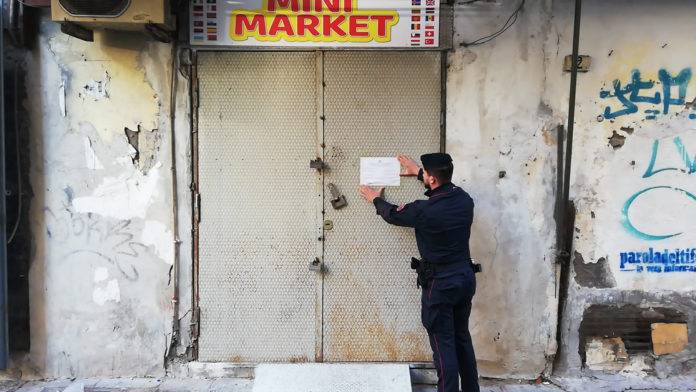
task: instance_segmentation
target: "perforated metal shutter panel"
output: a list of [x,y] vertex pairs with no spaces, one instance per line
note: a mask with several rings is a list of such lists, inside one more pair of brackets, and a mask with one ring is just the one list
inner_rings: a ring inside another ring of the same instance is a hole
[[315,301],[316,275],[309,272],[307,266],[316,255],[318,213],[321,209],[317,178],[308,168],[309,159],[316,156],[316,75],[315,58],[312,53],[247,52],[243,53],[200,53],[199,58],[200,97],[199,120],[200,185],[202,210],[200,229],[200,290],[201,328],[199,361],[259,362],[270,361],[313,360],[315,347]]
[[[334,229],[326,232],[325,261],[328,270],[324,283],[324,358],[329,361],[430,361],[431,356],[426,334],[420,323],[420,293],[415,284],[415,276],[409,266],[410,258],[418,255],[413,229],[389,226],[376,215],[374,207],[358,197],[360,157],[381,156],[395,156],[399,153],[409,154],[417,159],[421,153],[438,151],[439,146],[440,102],[440,53],[410,52],[327,52],[325,56],[325,126],[326,160],[330,169],[326,174],[325,183],[334,183],[346,195],[349,205],[342,210],[333,210],[329,204],[325,206],[328,218],[334,221]],[[397,204],[424,197],[422,184],[414,178],[404,178],[400,187],[386,189],[387,199]]]

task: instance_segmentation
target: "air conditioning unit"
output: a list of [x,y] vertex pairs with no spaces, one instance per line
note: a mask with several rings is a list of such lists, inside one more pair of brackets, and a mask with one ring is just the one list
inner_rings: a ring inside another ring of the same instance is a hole
[[174,29],[174,18],[170,13],[169,0],[51,0],[51,12],[53,21],[65,24],[76,25],[87,29],[100,28],[119,30],[141,30],[146,29],[150,30],[153,26],[159,29],[170,31]]

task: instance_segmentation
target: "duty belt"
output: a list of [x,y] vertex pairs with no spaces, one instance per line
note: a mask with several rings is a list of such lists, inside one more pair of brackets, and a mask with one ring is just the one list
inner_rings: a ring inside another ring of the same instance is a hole
[[[422,260],[412,257],[411,262],[411,268],[415,270],[417,274],[417,287],[425,287],[430,279],[438,272],[444,272],[454,270],[460,268],[463,262],[459,262],[443,264],[437,264],[431,263],[425,260]],[[469,263],[471,266],[474,273],[477,273],[482,271],[481,265],[470,260]]]
[[459,269],[466,263],[463,262],[457,262],[453,263],[439,264],[430,263],[434,273],[442,272],[446,272],[454,270]]

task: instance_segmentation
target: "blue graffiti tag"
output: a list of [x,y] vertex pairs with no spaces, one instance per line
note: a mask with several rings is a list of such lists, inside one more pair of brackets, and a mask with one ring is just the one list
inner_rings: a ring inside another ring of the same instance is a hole
[[618,79],[613,81],[612,86],[613,84],[614,93],[612,94],[608,91],[600,91],[600,98],[605,98],[614,97],[618,99],[623,106],[623,109],[613,112],[611,111],[610,107],[606,107],[603,114],[604,118],[611,119],[629,114],[636,113],[638,109],[637,105],[633,103],[630,99],[625,97],[626,94],[632,91],[633,87],[630,83],[623,89],[621,87],[621,83]]
[[[683,189],[669,186],[653,186],[641,190],[635,193],[626,200],[623,206],[621,214],[621,222],[625,229],[631,234],[640,239],[650,241],[662,240],[680,235],[682,232],[666,234],[651,234],[640,230],[634,226],[629,217],[629,211],[635,200],[642,195],[657,189],[666,189],[680,193],[696,201],[696,195],[693,194]],[[686,173],[691,174],[696,172],[696,156],[691,157],[682,141],[681,137],[675,137],[673,140],[677,152],[681,158],[684,164],[684,168],[680,169],[675,167],[664,167],[657,169],[655,168],[660,144],[660,140],[654,140],[651,151],[651,157],[645,172],[641,178],[648,178],[658,173],[673,170],[681,170]]]
[[661,251],[651,247],[645,250],[636,250],[620,252],[620,271],[629,271],[654,273],[685,272],[696,272],[696,248],[687,248],[665,249]]
[[[692,160],[680,137],[675,137],[673,140],[678,152],[685,164],[685,170],[690,174],[696,172],[696,155],[693,160]],[[659,147],[659,140],[654,140],[651,153],[651,158],[645,173],[643,174],[642,178],[648,178],[662,171],[675,170],[679,170],[678,168],[672,167],[661,168],[656,170],[654,169]]]
[[644,90],[653,89],[655,82],[651,80],[649,81],[642,81],[641,78],[640,71],[634,69],[632,72],[630,87],[631,85],[631,89],[630,102],[638,102],[656,104],[660,104],[660,93],[656,92],[653,96],[639,96],[640,90]]
[[683,189],[667,186],[654,186],[643,189],[637,192],[627,199],[622,208],[622,224],[627,231],[638,238],[649,241],[661,240],[677,236],[682,234],[682,232],[667,234],[650,234],[640,230],[634,226],[629,217],[629,211],[634,201],[640,196],[656,189],[667,189],[682,193],[696,202],[696,195],[693,194]]
[[[599,96],[603,99],[610,98],[616,98],[621,105],[621,109],[613,111],[609,105],[604,108],[603,117],[607,119],[611,119],[639,112],[638,104],[662,105],[662,110],[650,109],[644,110],[646,120],[655,120],[659,114],[668,114],[672,105],[685,105],[686,91],[692,76],[691,68],[685,68],[674,76],[664,69],[658,70],[658,78],[662,86],[662,92],[651,93],[647,91],[655,88],[655,80],[642,80],[640,70],[632,70],[631,75],[631,81],[623,87],[620,79],[615,79],[612,83],[613,91],[600,90]],[[673,96],[673,86],[678,88],[677,97]],[[696,114],[691,113],[688,118],[696,120]],[[647,95],[641,95],[644,90]]]
[[[673,77],[664,69],[659,70],[658,76],[663,86],[663,114],[668,114],[670,105],[684,105],[687,87],[692,75],[692,72],[690,68],[685,68],[675,77]],[[673,86],[678,86],[678,98],[672,98],[671,91]]]

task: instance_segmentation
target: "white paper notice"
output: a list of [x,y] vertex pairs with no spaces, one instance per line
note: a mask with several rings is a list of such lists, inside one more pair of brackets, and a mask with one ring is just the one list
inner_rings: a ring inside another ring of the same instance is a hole
[[360,157],[360,185],[377,186],[400,186],[400,164],[396,157]]

